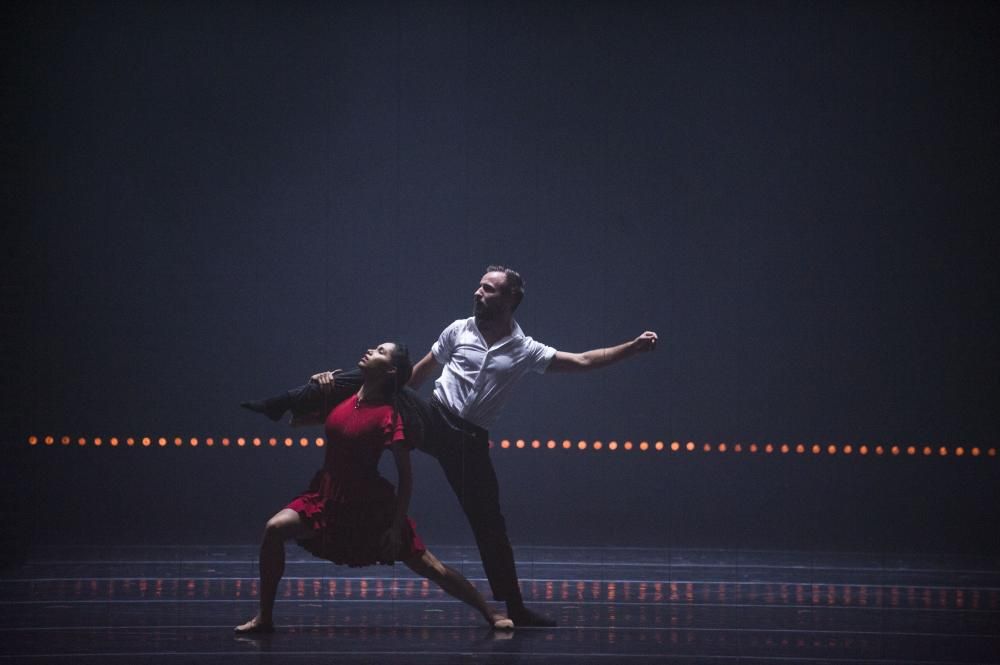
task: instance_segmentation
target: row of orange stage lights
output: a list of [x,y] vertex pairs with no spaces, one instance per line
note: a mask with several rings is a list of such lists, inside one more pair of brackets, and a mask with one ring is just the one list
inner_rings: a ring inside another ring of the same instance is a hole
[[[503,439],[498,442],[490,441],[490,448],[518,450],[635,451],[642,452],[733,453],[793,455],[850,455],[884,457],[932,457],[996,457],[996,447],[967,446],[882,444],[805,444],[711,443],[648,441],[593,441],[547,440]],[[129,447],[161,448],[172,447],[287,447],[325,447],[325,438],[262,438],[258,437],[216,438],[149,437],[103,438],[38,436],[32,435],[27,438],[28,446]]]

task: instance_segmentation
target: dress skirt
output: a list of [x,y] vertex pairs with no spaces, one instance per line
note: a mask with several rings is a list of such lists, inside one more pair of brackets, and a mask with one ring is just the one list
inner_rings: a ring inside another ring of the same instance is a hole
[[416,532],[413,520],[407,516],[402,528],[400,548],[392,558],[386,558],[381,551],[382,536],[391,526],[396,504],[395,487],[378,473],[364,477],[337,477],[325,467],[315,474],[308,489],[290,502],[286,507],[297,512],[313,533],[297,543],[313,555],[337,564],[357,567],[379,564],[391,565],[395,562],[411,559],[427,550]]

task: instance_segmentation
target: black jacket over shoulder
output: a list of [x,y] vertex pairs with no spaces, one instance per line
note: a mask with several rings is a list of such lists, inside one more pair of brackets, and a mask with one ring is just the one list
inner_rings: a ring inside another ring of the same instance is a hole
[[[311,382],[288,391],[288,395],[292,398],[291,412],[293,424],[321,424],[334,407],[358,391],[363,383],[363,378],[360,370],[354,369],[334,375],[334,389],[325,389],[317,383]],[[409,387],[404,387],[396,398],[396,407],[403,422],[406,440],[415,447],[422,448],[431,426],[431,407]]]

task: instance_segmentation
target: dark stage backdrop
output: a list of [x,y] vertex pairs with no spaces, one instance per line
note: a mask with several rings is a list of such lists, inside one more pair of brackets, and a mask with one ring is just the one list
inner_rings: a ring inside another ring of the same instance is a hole
[[[174,448],[172,439],[301,436],[237,408],[238,402],[301,383],[316,370],[351,366],[369,344],[403,338],[419,358],[449,321],[469,315],[473,291],[486,263],[505,262],[523,272],[528,293],[517,316],[527,334],[563,350],[578,351],[625,341],[649,328],[661,336],[657,352],[591,375],[530,377],[507,407],[493,438],[558,440],[559,451],[496,450],[504,498],[515,542],[998,550],[990,526],[998,516],[996,441],[998,396],[998,106],[1000,5],[995,3],[311,2],[30,2],[5,8],[4,111],[7,143],[4,390],[5,512],[40,538],[87,542],[254,540],[265,518],[304,485],[323,453],[317,449]],[[419,458],[414,515],[434,539],[467,543],[468,530],[430,459]],[[576,450],[579,441],[696,442],[695,453]],[[732,453],[735,443],[823,445],[823,454]],[[125,447],[125,437],[168,437],[168,449]],[[853,456],[826,454],[830,444],[853,446]]]

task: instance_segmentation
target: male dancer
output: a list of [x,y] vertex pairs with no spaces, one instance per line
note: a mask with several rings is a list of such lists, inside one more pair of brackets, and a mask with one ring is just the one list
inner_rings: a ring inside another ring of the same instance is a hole
[[433,390],[431,424],[421,448],[438,459],[471,525],[495,600],[506,602],[508,614],[516,627],[555,626],[556,622],[525,607],[519,587],[513,555],[499,503],[499,488],[488,449],[489,429],[514,385],[527,372],[591,370],[615,363],[638,353],[654,350],[657,340],[657,333],[648,331],[633,340],[619,345],[577,353],[562,352],[526,337],[512,315],[524,296],[524,281],[514,269],[499,265],[490,265],[474,293],[474,317],[455,321],[442,332],[429,353],[415,365],[409,385],[415,388],[441,370]]

